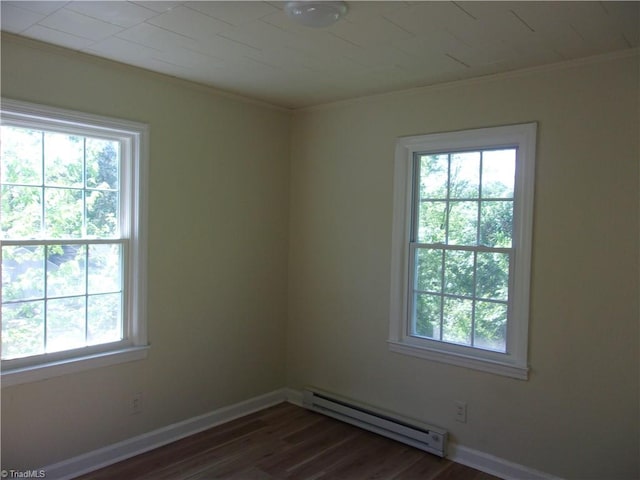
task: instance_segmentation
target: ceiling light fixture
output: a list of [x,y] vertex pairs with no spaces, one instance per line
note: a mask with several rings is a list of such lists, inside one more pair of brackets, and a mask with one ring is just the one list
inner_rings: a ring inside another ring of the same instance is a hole
[[309,1],[291,1],[286,3],[284,9],[287,15],[295,21],[305,26],[317,28],[327,27],[336,22],[346,14],[347,10],[347,4],[343,1]]

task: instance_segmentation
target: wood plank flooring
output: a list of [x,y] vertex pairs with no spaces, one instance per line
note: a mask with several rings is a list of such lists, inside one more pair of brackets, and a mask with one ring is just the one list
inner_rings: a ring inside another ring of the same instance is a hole
[[359,480],[363,479],[398,480],[499,480],[493,476],[430,454],[288,403],[283,403],[213,428],[94,472],[81,476],[77,480],[273,480]]

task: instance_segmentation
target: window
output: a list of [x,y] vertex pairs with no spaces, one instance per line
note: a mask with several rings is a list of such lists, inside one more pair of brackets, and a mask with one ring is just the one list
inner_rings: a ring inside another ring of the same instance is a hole
[[390,327],[390,350],[522,379],[528,376],[527,346],[536,123],[400,138],[396,145]]
[[46,378],[80,370],[143,358],[146,354],[145,245],[144,241],[146,157],[147,126],[141,124],[3,99],[1,113],[1,212],[0,223],[2,254],[2,384],[8,385]]

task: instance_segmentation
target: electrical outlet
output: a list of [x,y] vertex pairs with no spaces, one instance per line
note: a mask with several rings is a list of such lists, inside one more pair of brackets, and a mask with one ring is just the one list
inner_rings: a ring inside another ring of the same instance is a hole
[[140,414],[142,411],[142,393],[138,392],[131,397],[130,404],[130,412],[132,415],[136,414]]
[[467,419],[467,404],[464,402],[460,401],[456,401],[454,405],[455,405],[455,420],[462,423],[466,423]]

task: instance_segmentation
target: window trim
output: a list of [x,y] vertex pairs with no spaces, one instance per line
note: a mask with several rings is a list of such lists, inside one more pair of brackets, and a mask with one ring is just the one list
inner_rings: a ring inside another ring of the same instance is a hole
[[2,123],[40,128],[95,136],[97,130],[108,136],[117,137],[123,142],[123,148],[130,152],[129,159],[130,165],[121,169],[121,189],[130,200],[128,209],[121,209],[122,223],[129,231],[122,234],[126,236],[128,247],[124,251],[126,267],[123,271],[127,324],[123,341],[98,345],[48,354],[43,362],[29,357],[2,361],[2,387],[42,380],[53,377],[145,358],[149,347],[147,337],[147,227],[148,144],[149,128],[146,124],[15,100],[2,98],[0,108]]
[[[535,159],[537,122],[521,124],[405,137],[400,138],[396,141],[394,172],[393,222],[391,264],[390,316],[388,345],[391,351],[519,379],[527,379],[529,368],[527,363],[530,274],[532,241]],[[437,153],[448,151],[467,150],[518,146],[515,180],[513,247],[515,251],[512,298],[508,299],[511,316],[507,332],[507,353],[501,353],[410,336],[409,300],[410,288],[410,231],[412,223],[413,193],[414,185],[413,164],[414,154]]]

